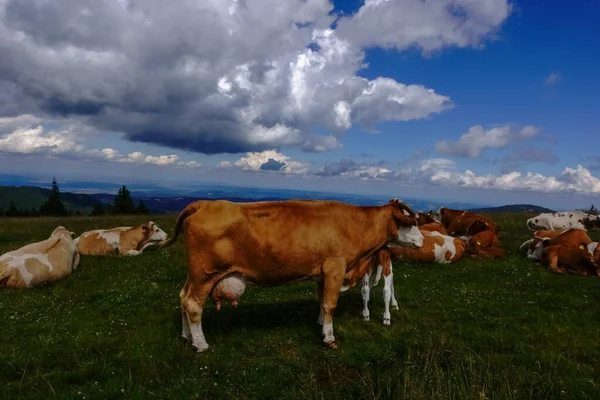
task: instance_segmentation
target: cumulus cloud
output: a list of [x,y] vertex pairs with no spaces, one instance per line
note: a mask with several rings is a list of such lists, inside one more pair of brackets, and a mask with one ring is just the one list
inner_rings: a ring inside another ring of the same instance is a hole
[[97,129],[124,133],[126,139],[162,145],[209,154],[249,152],[295,147],[310,151],[325,151],[340,147],[343,133],[357,124],[371,131],[378,122],[423,119],[453,107],[452,99],[422,85],[401,83],[383,76],[370,80],[357,75],[365,65],[364,48],[376,46],[404,49],[414,45],[428,51],[453,46],[479,46],[493,36],[511,11],[507,0],[445,0],[433,2],[406,0],[391,2],[367,0],[356,15],[341,18],[334,29],[333,5],[329,0],[247,1],[233,0],[193,2],[68,0],[64,1],[0,0],[0,87],[0,97],[0,116],[13,115],[24,110],[39,116],[80,116]]
[[556,84],[560,81],[561,77],[562,76],[558,73],[553,71],[548,75],[544,81],[544,84],[547,86],[552,86]]
[[220,163],[218,167],[225,168],[237,168],[246,171],[274,171],[289,174],[302,175],[308,173],[310,167],[310,163],[299,161],[294,161],[289,157],[274,150],[268,150],[261,152],[248,152],[245,156],[234,162],[225,161]]
[[365,47],[380,47],[401,50],[416,46],[425,53],[451,46],[462,47],[472,46],[479,47],[485,39],[491,39],[512,11],[512,5],[506,0],[440,0],[436,1],[402,0],[391,1],[379,0],[366,0],[361,8],[353,15],[342,18],[338,23],[338,29],[340,36]]
[[148,164],[161,166],[197,167],[201,165],[194,161],[181,161],[177,155],[167,155],[153,156],[138,152],[134,152],[124,155],[113,149],[107,148],[101,150],[88,148],[84,145],[80,129],[84,129],[80,124],[62,124],[59,129],[47,129],[39,123],[40,119],[30,116],[23,115],[16,118],[0,118],[0,152],[19,154],[33,154],[51,157],[60,157],[85,161],[106,161],[141,164]]
[[314,174],[318,176],[329,177],[337,176],[347,178],[356,178],[364,180],[374,179],[375,180],[387,179],[391,177],[392,171],[381,166],[385,162],[380,162],[372,164],[366,163],[357,163],[350,159],[343,159],[336,162],[330,163],[315,171]]
[[513,140],[520,139],[529,139],[534,137],[540,132],[539,128],[532,126],[526,126],[518,130],[509,125],[493,127],[487,130],[482,125],[478,125],[472,127],[455,142],[444,140],[438,141],[435,145],[435,150],[442,154],[466,158],[474,158],[478,157],[487,149],[499,149],[507,147]]

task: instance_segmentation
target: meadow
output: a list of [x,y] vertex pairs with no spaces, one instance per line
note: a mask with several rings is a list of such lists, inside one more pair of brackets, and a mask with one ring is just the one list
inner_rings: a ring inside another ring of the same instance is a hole
[[[493,214],[503,229],[502,243],[507,252],[506,258],[489,262],[467,258],[448,265],[394,263],[394,284],[400,311],[392,311],[392,326],[382,326],[382,282],[371,292],[371,321],[361,319],[362,301],[359,286],[341,294],[334,318],[335,334],[340,346],[337,350],[326,349],[321,343],[315,282],[306,282],[274,288],[248,287],[236,310],[226,303],[219,312],[210,301],[204,313],[204,330],[211,349],[200,355],[182,338],[178,295],[187,274],[182,240],[161,252],[151,249],[136,257],[84,257],[72,276],[58,283],[28,290],[0,289],[0,399],[274,399],[600,399],[600,282],[598,278],[556,275],[527,260],[517,247],[530,235],[524,225],[529,214]],[[112,217],[0,218],[0,254],[46,237],[60,224],[79,234],[85,230],[148,222],[148,217]],[[150,217],[171,235],[176,214]]]

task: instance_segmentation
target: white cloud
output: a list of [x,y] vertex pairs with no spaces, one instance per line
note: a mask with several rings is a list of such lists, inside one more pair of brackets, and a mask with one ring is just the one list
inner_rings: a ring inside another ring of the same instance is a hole
[[[299,175],[306,174],[309,170],[311,164],[304,162],[291,160],[291,158],[274,150],[268,150],[261,152],[248,152],[245,156],[234,162],[225,161],[220,163],[218,167],[225,168],[230,168],[235,167],[245,171],[275,171],[287,174],[294,174]],[[275,165],[276,168],[270,168],[271,165]]]
[[579,165],[575,169],[566,167],[559,176],[548,176],[531,172],[523,173],[515,171],[499,175],[477,175],[471,170],[459,171],[454,162],[446,159],[432,159],[421,161],[417,167],[410,167],[399,170],[394,175],[394,179],[400,182],[410,184],[421,184],[444,185],[458,187],[512,191],[522,191],[588,194],[600,193],[600,180],[592,175],[590,171]]
[[384,0],[366,0],[358,12],[352,16],[344,17],[337,23],[340,36],[362,46],[369,47],[377,46],[402,50],[415,46],[427,53],[450,46],[463,47],[472,46],[478,48],[485,39],[490,39],[510,14],[513,6],[506,0],[439,0],[435,1],[405,0],[388,1]]
[[293,147],[311,151],[324,151],[339,148],[344,132],[357,125],[373,131],[375,124],[388,121],[407,121],[429,117],[454,107],[450,98],[418,84],[406,84],[384,77],[368,80],[358,75],[366,67],[364,49],[373,46],[392,47],[403,50],[416,44],[427,52],[452,46],[477,48],[496,33],[511,11],[507,0],[367,1],[356,15],[342,18],[335,29],[329,28],[337,16],[331,13],[334,4],[327,0],[202,1],[198,2],[130,1],[43,2],[22,0],[0,2],[0,69],[9,89],[0,94],[0,106],[7,108],[20,103],[29,110],[37,108],[37,115],[80,115],[98,129],[124,133],[128,139],[210,154],[252,152]]
[[557,72],[552,71],[548,76],[547,76],[544,82],[545,85],[548,86],[552,86],[556,84],[560,81],[561,77],[561,75]]
[[531,139],[539,133],[540,129],[534,126],[526,126],[518,130],[509,125],[499,126],[491,128],[487,130],[481,125],[472,126],[472,127],[455,142],[444,140],[438,141],[435,145],[435,150],[442,154],[466,158],[474,158],[478,157],[487,149],[499,149],[507,147],[512,141],[519,138],[524,139]]
[[[111,148],[97,149],[88,149],[82,144],[84,135],[80,134],[81,124],[62,124],[59,130],[48,130],[42,125],[37,125],[39,119],[28,116],[21,116],[16,118],[0,118],[0,152],[20,154],[35,154],[53,157],[61,157],[86,161],[95,160],[163,166],[198,167],[201,165],[194,161],[181,161],[177,155],[162,155],[158,156],[146,155],[140,152],[135,152],[125,155],[120,154],[117,150]],[[16,128],[12,132],[6,133],[6,129]]]

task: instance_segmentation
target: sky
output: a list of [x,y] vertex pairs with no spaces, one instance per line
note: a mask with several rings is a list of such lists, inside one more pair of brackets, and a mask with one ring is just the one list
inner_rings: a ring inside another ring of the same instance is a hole
[[528,203],[561,208],[590,206],[600,193],[600,153],[598,148],[600,89],[600,53],[598,49],[600,0],[580,0],[575,7],[559,1],[507,0],[371,0],[363,1],[291,0],[187,0],[173,3],[160,0],[65,0],[58,2],[35,0],[0,0],[0,173],[67,179],[106,180],[160,184],[216,182],[224,184],[322,190],[490,204]]

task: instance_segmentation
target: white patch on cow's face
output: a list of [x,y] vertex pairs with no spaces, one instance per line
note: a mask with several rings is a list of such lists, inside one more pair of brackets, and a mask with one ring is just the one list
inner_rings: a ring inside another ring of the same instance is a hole
[[398,227],[398,239],[391,242],[391,245],[403,246],[406,247],[411,246],[419,248],[423,246],[424,239],[422,234],[418,227],[413,225],[409,227]]
[[431,217],[436,221],[440,223],[442,223],[441,212],[441,208],[434,212],[432,212]]
[[161,241],[166,239],[167,238],[167,234],[156,224],[151,221],[150,221],[149,225],[152,233],[149,239],[149,241]]
[[540,261],[542,257],[543,249],[543,244],[541,241],[536,244],[534,249],[529,248],[527,252],[527,257],[529,260],[536,261]]
[[[592,257],[598,246],[598,242],[592,242],[588,244],[587,249],[590,255],[591,253]],[[598,261],[600,261],[599,259]]]

